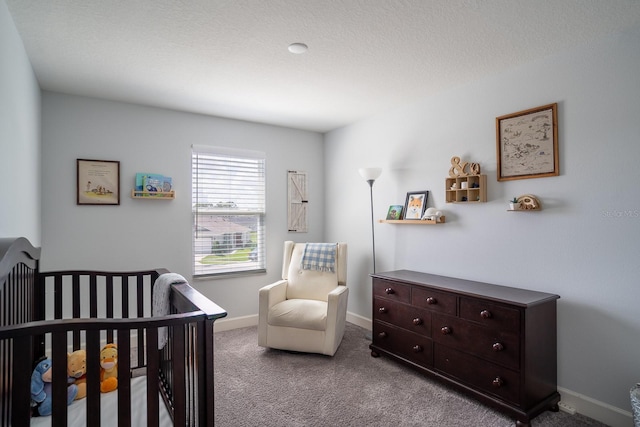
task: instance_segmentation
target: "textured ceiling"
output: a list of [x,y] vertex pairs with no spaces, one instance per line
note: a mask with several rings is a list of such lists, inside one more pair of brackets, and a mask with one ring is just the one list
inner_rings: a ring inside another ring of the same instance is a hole
[[[325,132],[422,97],[528,62],[639,24],[640,20],[640,0],[165,0],[5,0],[20,35],[42,89]],[[293,55],[286,48],[292,42],[304,42],[310,47],[305,55]]]

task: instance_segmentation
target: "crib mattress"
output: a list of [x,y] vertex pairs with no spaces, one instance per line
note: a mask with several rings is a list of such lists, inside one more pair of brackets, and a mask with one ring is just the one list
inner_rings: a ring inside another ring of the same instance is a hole
[[[141,376],[131,379],[131,426],[137,426],[146,425],[146,376]],[[117,390],[112,392],[101,395],[101,427],[118,427],[117,410]],[[82,399],[73,402],[67,409],[68,421],[69,426],[86,426],[86,399]],[[170,416],[161,397],[159,399],[159,426],[173,426]],[[31,426],[38,427],[47,427],[51,426],[51,416],[35,417],[31,419]]]

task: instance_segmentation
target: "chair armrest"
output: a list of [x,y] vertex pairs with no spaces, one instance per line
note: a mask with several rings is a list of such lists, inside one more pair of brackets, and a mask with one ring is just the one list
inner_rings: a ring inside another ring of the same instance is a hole
[[329,291],[328,297],[329,299],[334,298],[338,298],[347,291],[348,294],[348,290],[347,286],[339,285],[330,292]]
[[349,289],[345,286],[339,285],[329,293],[327,303],[328,304],[327,313],[328,319],[335,319],[338,314],[343,311],[346,314],[347,303],[348,299],[348,295]]
[[265,308],[269,309],[274,305],[285,300],[288,281],[286,280],[282,280],[260,288],[259,292],[259,296],[260,308],[265,304]]
[[267,335],[268,313],[271,307],[280,302],[285,301],[288,281],[286,280],[282,280],[263,287],[259,289],[259,307],[258,330],[258,345],[267,347]]
[[344,333],[346,320],[346,315],[348,299],[349,289],[345,286],[340,285],[334,289],[328,294],[327,307],[327,323],[326,328],[327,334],[327,338],[325,350],[325,354],[332,354],[338,346]]

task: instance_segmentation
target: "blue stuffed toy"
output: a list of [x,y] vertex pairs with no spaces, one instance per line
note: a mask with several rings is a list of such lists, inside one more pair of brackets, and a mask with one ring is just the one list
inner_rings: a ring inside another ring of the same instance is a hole
[[[31,396],[32,402],[37,408],[38,414],[42,416],[52,415],[52,387],[51,383],[52,379],[52,364],[50,359],[45,358],[36,365],[31,377]],[[78,392],[77,386],[73,384],[68,386],[67,397],[67,404],[70,405],[74,400]]]

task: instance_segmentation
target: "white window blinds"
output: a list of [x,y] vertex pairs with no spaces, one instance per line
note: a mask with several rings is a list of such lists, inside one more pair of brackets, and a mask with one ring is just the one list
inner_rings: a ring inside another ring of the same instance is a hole
[[265,169],[265,153],[245,150],[238,150],[220,147],[192,146],[193,247],[194,251],[194,276],[201,276],[265,271]]

